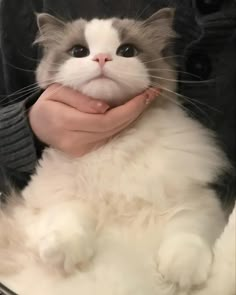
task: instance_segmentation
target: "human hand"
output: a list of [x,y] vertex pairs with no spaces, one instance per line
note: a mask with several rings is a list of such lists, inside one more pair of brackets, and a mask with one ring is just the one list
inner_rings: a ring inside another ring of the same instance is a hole
[[109,110],[109,106],[104,102],[92,99],[83,95],[78,92],[66,87],[57,84],[53,84],[47,88],[37,101],[31,108],[29,112],[29,121],[32,129],[36,136],[43,142],[48,145],[75,157],[79,157],[105,144],[111,137],[120,132],[132,123],[146,109],[148,105],[157,95],[157,91],[148,90],[121,106]]

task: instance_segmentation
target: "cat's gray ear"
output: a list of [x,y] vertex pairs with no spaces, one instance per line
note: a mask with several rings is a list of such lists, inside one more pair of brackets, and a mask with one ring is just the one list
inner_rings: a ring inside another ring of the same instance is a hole
[[43,33],[45,29],[57,30],[58,29],[63,29],[65,25],[65,23],[61,20],[49,14],[45,13],[39,13],[41,14],[37,14],[37,22],[39,30],[39,31]]
[[175,13],[175,9],[173,8],[164,8],[159,10],[146,20],[142,23],[146,31],[150,38],[154,40],[158,40],[158,47],[162,53],[165,48],[166,51],[166,46],[171,43],[170,40],[177,37],[176,33],[173,28],[173,24]]
[[54,42],[58,40],[56,39],[61,35],[65,28],[66,24],[61,20],[49,14],[45,13],[41,13],[36,15],[37,17],[37,23],[39,31],[38,35],[35,41],[35,43],[39,43],[45,46],[49,46],[49,45]]
[[175,14],[175,9],[173,8],[164,8],[159,10],[151,16],[145,21],[145,25],[154,25],[159,22],[160,23],[167,25],[172,26]]
[[170,53],[173,51],[173,48],[171,40],[176,38],[177,36],[176,32],[174,30],[173,25],[175,13],[175,9],[173,8],[164,8],[159,10],[142,23],[144,24],[143,25],[147,34],[151,40],[158,40],[158,44],[157,46],[162,56],[171,55]]

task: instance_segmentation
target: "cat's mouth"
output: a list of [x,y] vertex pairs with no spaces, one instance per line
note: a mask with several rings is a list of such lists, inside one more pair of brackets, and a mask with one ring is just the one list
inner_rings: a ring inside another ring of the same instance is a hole
[[119,105],[123,104],[130,100],[133,97],[139,93],[121,82],[124,82],[119,80],[115,78],[112,74],[101,71],[96,73],[84,82],[78,89],[80,91],[84,94],[95,99],[100,99],[108,103],[111,107],[115,107]]
[[113,79],[109,77],[103,73],[102,73],[97,76],[93,78],[88,81],[87,82],[87,83],[95,81],[99,81],[98,80],[102,82],[111,81],[115,82],[116,83],[118,82]]

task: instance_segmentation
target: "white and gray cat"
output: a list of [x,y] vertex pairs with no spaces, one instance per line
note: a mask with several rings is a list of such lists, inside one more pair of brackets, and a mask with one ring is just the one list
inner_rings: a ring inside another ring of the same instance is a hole
[[[163,50],[174,35],[172,29],[173,11],[167,8],[159,11],[146,21],[138,21],[126,19],[107,19],[79,20],[66,23],[47,14],[39,14],[38,21],[40,34],[36,41],[44,47],[44,56],[37,70],[37,81],[43,89],[53,82],[58,82],[96,98],[103,98],[112,105],[119,105],[151,86],[162,88],[162,94],[152,106],[130,127],[97,150],[77,159],[72,158],[51,148],[46,150],[28,187],[23,191],[21,201],[16,200],[3,209],[0,216],[0,280],[22,295],[63,295],[67,294],[100,295],[137,295],[176,294],[205,282],[208,276],[212,260],[212,246],[224,227],[224,217],[219,203],[210,185],[228,165],[225,156],[218,147],[211,133],[184,112],[175,94],[176,80],[176,71],[167,58],[162,55]],[[160,290],[160,282],[166,282],[168,289]]]

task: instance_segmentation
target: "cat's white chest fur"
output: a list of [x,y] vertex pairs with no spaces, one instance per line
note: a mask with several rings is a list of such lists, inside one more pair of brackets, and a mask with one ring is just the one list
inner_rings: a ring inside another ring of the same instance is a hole
[[[40,206],[42,193],[44,197],[44,202],[53,203],[55,199],[64,199],[75,198],[95,201],[114,196],[130,200],[138,198],[158,204],[161,210],[169,209],[170,202],[175,202],[174,194],[182,194],[198,182],[204,184],[212,181],[224,164],[224,159],[205,129],[196,122],[192,120],[177,107],[172,105],[162,108],[152,108],[131,128],[105,146],[96,151],[76,160],[68,157],[57,151],[50,149],[46,151],[35,176],[29,187],[25,190],[24,194],[28,202],[36,202],[36,206]],[[172,195],[169,199],[167,195]]]
[[[77,160],[72,159],[52,149],[46,151],[34,177],[23,194],[27,207],[16,216],[27,230],[28,239],[27,243],[40,257],[43,262],[25,261],[25,270],[15,277],[4,278],[5,282],[24,295],[30,295],[36,277],[39,285],[34,295],[70,294],[125,295],[153,295],[160,291],[162,295],[178,294],[174,286],[164,285],[160,272],[164,273],[166,277],[184,287],[201,283],[206,279],[211,261],[210,247],[222,228],[222,213],[212,191],[207,188],[206,184],[212,182],[220,169],[224,166],[224,159],[206,130],[190,118],[176,106],[167,104],[162,107],[153,107],[131,128],[97,151]],[[48,272],[42,262],[52,266],[59,265],[68,273],[73,272],[79,264],[82,270],[66,278],[59,277],[53,272]],[[195,276],[189,275],[196,270]]]

